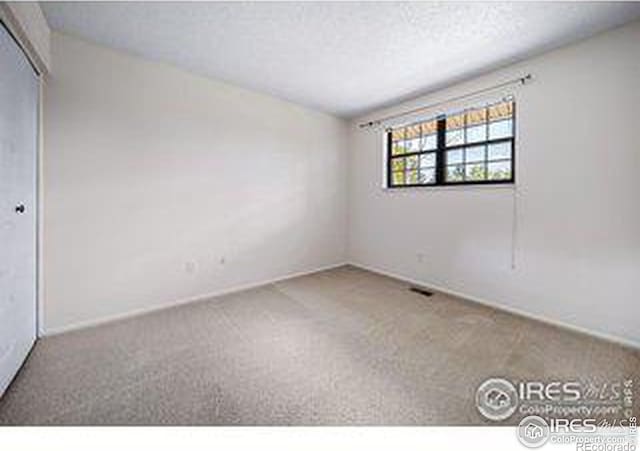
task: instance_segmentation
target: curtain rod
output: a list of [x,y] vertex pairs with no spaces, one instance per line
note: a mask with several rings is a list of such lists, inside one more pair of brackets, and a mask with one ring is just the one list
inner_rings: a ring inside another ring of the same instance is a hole
[[410,115],[434,108],[438,106],[484,93],[515,84],[523,85],[534,78],[530,73],[521,77],[509,80],[499,84],[461,95],[421,107],[395,114],[359,124],[359,128],[367,128],[379,125],[386,121]]

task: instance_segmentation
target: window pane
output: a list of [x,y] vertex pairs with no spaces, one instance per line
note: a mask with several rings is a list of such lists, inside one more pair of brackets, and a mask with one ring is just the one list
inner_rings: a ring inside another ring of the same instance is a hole
[[487,137],[486,136],[486,124],[481,124],[483,125],[475,126],[467,128],[467,143],[486,141]]
[[424,184],[435,183],[435,171],[434,167],[429,169],[421,169],[419,175],[419,183]]
[[478,125],[486,123],[487,111],[485,107],[480,109],[476,109],[468,110],[466,114],[467,115],[466,120],[466,126],[471,127]]
[[[433,117],[428,120],[407,125],[391,130],[391,154],[388,160],[392,177],[388,184],[392,186],[425,185],[436,184],[436,165],[441,163],[445,166],[442,183],[456,183],[511,180],[513,176],[513,163],[512,159],[515,116],[515,102],[510,98],[493,104],[462,110],[446,116]],[[444,139],[444,148],[441,156],[438,147],[440,139]],[[444,130],[438,130],[438,126],[444,122]],[[503,141],[490,144],[486,141]],[[444,162],[440,162],[438,158],[444,158]]]
[[466,163],[473,162],[477,162],[484,161],[485,157],[485,146],[475,146],[466,148]]
[[488,164],[488,179],[495,180],[502,180],[511,178],[511,161],[504,161],[502,162],[494,162]]
[[406,145],[406,152],[418,152],[420,149],[420,142],[419,137],[415,139],[405,141]]
[[465,180],[470,181],[477,181],[485,179],[485,164],[467,164],[465,167]]
[[513,114],[513,101],[509,101],[505,102],[502,102],[488,107],[487,109],[488,111],[489,121],[496,121],[511,118]]
[[405,174],[405,178],[406,184],[417,184],[418,182],[418,172],[416,171],[407,171]]
[[434,167],[435,165],[435,153],[429,153],[421,155],[420,156],[420,166],[424,168],[425,167]]
[[405,127],[405,139],[410,140],[415,139],[419,139],[419,138],[421,134],[421,129],[420,124],[416,124]]
[[406,157],[406,169],[416,169],[418,166],[419,156],[417,155],[413,155],[415,156]]
[[463,181],[464,177],[464,172],[463,165],[455,165],[453,166],[448,166],[446,172],[446,181],[450,182]]
[[422,135],[436,134],[437,130],[437,120],[432,120],[430,121],[421,123]]
[[404,128],[398,128],[400,129],[396,129],[392,130],[392,140],[395,141],[399,141],[404,140]]
[[396,172],[392,173],[392,185],[400,185],[404,184],[404,172]]
[[465,115],[463,113],[447,116],[446,121],[446,145],[450,146],[464,143],[464,121]]
[[447,131],[446,134],[446,146],[455,146],[453,145],[463,144],[464,136],[464,130],[462,129],[457,129],[459,130]]
[[462,163],[463,157],[463,150],[461,149],[456,149],[458,150],[453,150],[447,151],[446,162],[447,165],[459,163]]
[[505,120],[503,121],[493,122],[489,124],[489,139],[496,139],[510,137],[512,136],[512,120]]
[[504,143],[491,144],[488,148],[488,160],[508,159],[512,158],[511,157],[511,142],[502,142]]
[[405,158],[393,158],[391,161],[391,170],[394,171],[404,171],[405,169],[405,165],[406,163]]
[[456,129],[460,129],[464,127],[464,120],[465,116],[463,112],[458,114],[454,114],[454,115],[447,116],[446,121],[446,127],[447,131],[453,130]]
[[392,151],[392,155],[398,155],[403,154],[406,152],[405,145],[405,141],[401,141],[397,142],[393,143]]
[[421,144],[421,150],[432,150],[436,148],[437,146],[437,135],[435,134],[430,134],[432,135],[427,135],[422,137]]

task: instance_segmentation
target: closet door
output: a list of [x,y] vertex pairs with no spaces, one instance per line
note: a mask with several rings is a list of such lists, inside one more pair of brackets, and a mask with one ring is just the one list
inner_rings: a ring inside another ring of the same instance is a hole
[[39,84],[37,75],[25,55],[0,21],[0,396],[3,394],[27,356],[36,339],[36,257],[37,169],[38,105]]

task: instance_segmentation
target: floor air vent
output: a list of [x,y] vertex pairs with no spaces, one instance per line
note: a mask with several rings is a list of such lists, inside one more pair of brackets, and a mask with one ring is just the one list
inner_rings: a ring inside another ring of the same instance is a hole
[[433,295],[433,293],[425,289],[417,287],[410,287],[410,291],[423,295],[428,297]]

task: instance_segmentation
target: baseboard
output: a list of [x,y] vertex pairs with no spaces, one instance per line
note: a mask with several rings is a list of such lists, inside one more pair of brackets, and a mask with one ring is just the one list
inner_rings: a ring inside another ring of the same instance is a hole
[[392,272],[353,261],[348,261],[349,265],[389,277],[444,293],[499,310],[554,326],[601,339],[610,342],[638,350],[640,350],[640,342],[626,338],[589,329],[569,323],[526,311],[510,306],[487,300],[476,296],[454,290],[425,281],[418,280],[400,275]]
[[345,260],[344,262],[336,263],[319,267],[311,270],[295,272],[269,279],[236,286],[174,301],[167,302],[162,304],[147,308],[133,310],[124,313],[81,322],[74,323],[60,327],[54,328],[45,328],[43,336],[49,337],[73,331],[96,326],[112,322],[135,317],[191,303],[206,301],[213,298],[279,282],[290,279],[336,268],[349,264]]

